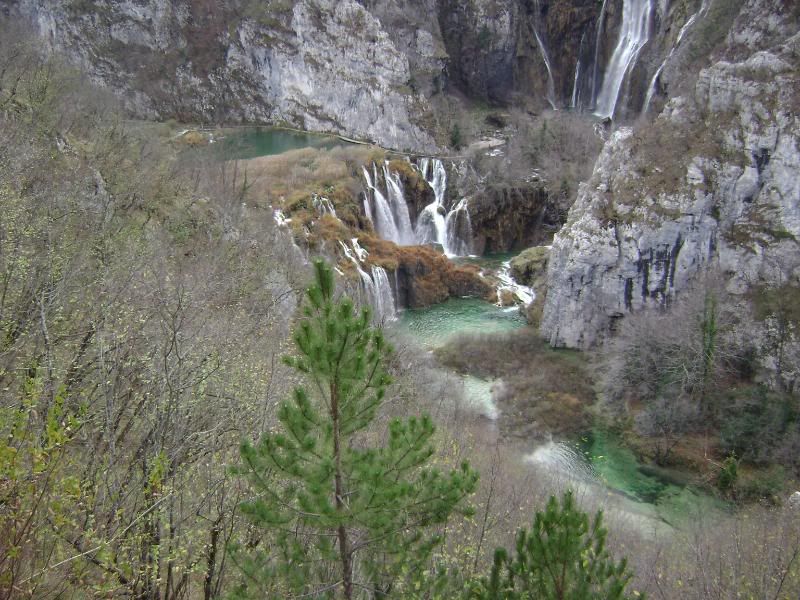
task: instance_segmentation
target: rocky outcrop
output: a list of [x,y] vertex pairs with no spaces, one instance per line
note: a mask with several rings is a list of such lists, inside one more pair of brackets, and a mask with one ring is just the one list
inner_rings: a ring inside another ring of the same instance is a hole
[[473,252],[477,254],[510,252],[538,244],[549,243],[551,237],[561,224],[560,213],[547,188],[539,183],[514,187],[491,186],[473,196],[470,200],[469,208],[473,234]]
[[[625,128],[614,133],[601,154],[590,181],[582,185],[565,227],[555,236],[548,272],[548,291],[540,331],[553,345],[586,348],[602,341],[615,326],[615,322],[631,312],[662,306],[711,267],[724,275],[731,293],[745,293],[752,285],[797,282],[800,275],[800,182],[796,176],[800,169],[800,43],[796,18],[790,11],[780,11],[780,0],[747,0],[730,34],[726,58],[701,72],[691,95],[672,98],[655,122],[635,132]],[[753,27],[769,20],[770,27]]]
[[528,286],[534,291],[534,301],[524,307],[524,313],[529,324],[535,327],[539,327],[547,293],[547,269],[549,261],[550,247],[541,246],[527,249],[510,261],[511,273],[515,280]]
[[443,302],[450,297],[461,297],[470,296],[494,301],[495,291],[494,287],[480,276],[480,268],[469,265],[456,265],[435,249],[423,246],[398,246],[390,242],[367,236],[362,236],[359,241],[369,253],[369,261],[395,274],[395,298],[398,307],[419,308]]
[[[511,101],[529,103],[542,108],[547,106],[549,72],[545,60],[545,52],[551,68],[556,105],[563,106],[569,103],[578,55],[594,47],[594,34],[599,6],[594,0],[514,0],[463,2],[456,0],[439,0],[439,20],[444,42],[449,56],[448,70],[452,84],[471,96],[502,103]],[[536,39],[538,34],[542,47]]]
[[541,246],[526,249],[510,261],[510,265],[511,273],[515,281],[527,286],[533,287],[541,284],[546,275],[550,251],[548,247]]

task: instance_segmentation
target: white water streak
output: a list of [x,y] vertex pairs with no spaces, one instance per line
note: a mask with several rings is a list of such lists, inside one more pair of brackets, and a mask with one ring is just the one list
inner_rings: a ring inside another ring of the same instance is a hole
[[532,288],[517,283],[514,279],[511,273],[510,261],[505,261],[495,275],[499,281],[497,289],[497,302],[498,306],[503,306],[502,299],[503,292],[507,291],[511,292],[514,298],[526,306],[533,302],[535,298],[535,293]]
[[649,41],[650,18],[652,11],[652,0],[623,0],[623,18],[618,42],[605,73],[603,84],[597,103],[595,114],[603,118],[613,117],[622,85],[626,76],[635,64],[639,54],[644,45]]
[[598,19],[596,30],[596,38],[594,59],[592,80],[591,99],[591,106],[595,108],[597,99],[597,80],[599,64],[599,55],[602,36],[603,21],[606,13],[606,4],[607,0],[603,0],[601,10]]
[[688,30],[692,27],[699,17],[704,16],[708,9],[710,0],[703,0],[700,9],[695,13],[689,17],[679,32],[674,45],[671,49],[667,56],[656,71],[649,85],[642,111],[643,115],[647,113],[653,98],[657,90],[658,79],[666,65],[676,51]]
[[373,321],[379,323],[396,320],[396,307],[390,283],[386,272],[382,267],[373,265],[369,274],[361,267],[368,255],[367,251],[360,246],[357,238],[352,238],[350,247],[340,240],[340,244],[345,255],[354,265],[361,279],[361,287],[365,302],[371,306]]

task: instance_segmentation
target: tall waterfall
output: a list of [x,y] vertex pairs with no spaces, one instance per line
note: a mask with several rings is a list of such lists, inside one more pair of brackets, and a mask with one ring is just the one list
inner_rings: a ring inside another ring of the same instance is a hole
[[586,36],[586,30],[582,35],[579,47],[576,64],[573,88],[571,97],[570,108],[575,109],[581,107],[581,89],[580,85],[581,69],[581,59],[583,52],[584,44]]
[[674,44],[667,56],[656,71],[649,85],[642,111],[642,113],[647,113],[653,98],[658,89],[658,80],[667,63],[672,57],[681,43],[687,31],[692,27],[699,17],[704,16],[708,9],[710,0],[703,0],[700,9],[689,17],[679,32]]
[[653,0],[623,0],[623,16],[619,39],[605,73],[601,91],[597,100],[595,114],[603,118],[613,117],[621,88],[626,76],[635,63],[642,48],[649,40],[650,19],[653,7]]
[[365,167],[363,171],[367,192],[364,202],[365,211],[380,236],[399,245],[410,245],[435,243],[440,245],[448,256],[459,256],[470,254],[472,232],[467,200],[463,199],[450,209],[446,206],[447,172],[441,160],[422,158],[416,166],[423,178],[434,192],[434,200],[420,211],[416,224],[412,225],[399,174],[390,170],[387,163],[383,164],[382,177],[385,187],[380,189],[377,165],[373,165],[372,176]]
[[599,57],[604,20],[606,12],[606,4],[607,0],[603,0],[597,23],[595,35],[596,36],[592,78],[591,87],[591,106],[595,108],[597,100],[597,92],[598,90],[597,83],[599,64]]
[[340,244],[346,257],[353,263],[361,279],[361,288],[364,301],[372,307],[373,319],[376,323],[394,320],[396,316],[396,308],[392,290],[387,273],[381,266],[372,265],[369,274],[362,267],[368,253],[360,245],[357,238],[352,238],[350,247],[340,240]]
[[539,0],[534,0],[535,8],[535,13],[533,31],[536,41],[541,53],[548,74],[547,91],[547,95],[546,99],[553,109],[557,111],[555,92],[555,88],[551,62],[545,45],[539,33],[539,23],[541,10]]

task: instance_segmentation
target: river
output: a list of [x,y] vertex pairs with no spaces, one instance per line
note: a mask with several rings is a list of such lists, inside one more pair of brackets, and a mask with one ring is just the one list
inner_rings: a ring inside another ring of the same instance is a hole
[[[691,486],[678,474],[658,470],[639,463],[634,454],[613,434],[596,427],[574,437],[543,442],[532,440],[519,459],[547,479],[554,489],[579,488],[583,496],[592,496],[591,504],[603,506],[608,513],[640,529],[662,532],[678,528],[695,514],[714,514],[726,509],[724,504]],[[401,311],[397,321],[390,326],[391,333],[423,351],[432,353],[460,334],[501,335],[527,326],[517,310],[500,307],[477,299],[456,298],[428,308]],[[486,416],[486,427],[492,427],[502,417],[500,408],[493,399],[494,392],[502,382],[482,379],[472,374],[458,374],[441,367],[445,375],[460,378],[464,385],[462,407]],[[498,261],[490,258],[486,263],[493,267]],[[515,439],[514,449],[521,445]]]

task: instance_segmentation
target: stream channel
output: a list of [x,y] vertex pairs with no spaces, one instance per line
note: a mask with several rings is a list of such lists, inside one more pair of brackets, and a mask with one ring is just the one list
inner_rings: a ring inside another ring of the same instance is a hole
[[[662,533],[682,527],[692,516],[718,514],[726,509],[724,504],[673,476],[639,463],[634,454],[613,435],[597,428],[570,439],[552,440],[543,444],[535,442],[519,458],[555,484],[556,488],[578,488],[581,494],[592,496],[593,505],[602,506],[606,512],[641,530]],[[517,308],[503,308],[475,298],[452,298],[444,303],[427,308],[403,310],[388,329],[403,338],[406,343],[431,354],[459,334],[499,335],[528,326]],[[488,428],[501,417],[499,408],[493,400],[493,387],[501,382],[484,380],[473,375],[459,375],[442,367],[443,374],[463,380],[463,400],[465,407],[485,417]],[[488,269],[496,269],[508,256],[490,256],[479,259],[467,259]]]

